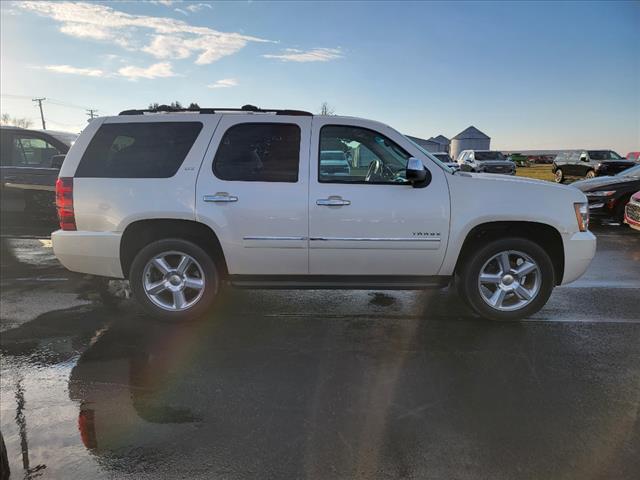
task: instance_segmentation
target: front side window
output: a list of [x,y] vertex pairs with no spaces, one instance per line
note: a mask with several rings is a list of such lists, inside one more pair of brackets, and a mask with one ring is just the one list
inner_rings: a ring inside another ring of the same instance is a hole
[[89,144],[81,160],[76,173],[75,177],[108,178],[168,178],[173,176],[179,169],[203,127],[202,122],[146,122],[144,123],[125,123],[103,124],[96,133]]
[[301,133],[299,125],[278,123],[245,123],[230,127],[223,136],[213,162],[213,171],[216,177],[222,180],[237,181],[286,182],[294,183],[298,181],[300,157],[300,143]]
[[61,153],[58,149],[41,138],[16,136],[14,139],[13,150],[14,165],[19,166],[46,167],[50,166],[52,157]]
[[406,167],[410,154],[388,138],[375,131],[360,127],[336,125],[329,125],[322,128],[320,134],[318,179],[323,183],[351,183],[406,184]]

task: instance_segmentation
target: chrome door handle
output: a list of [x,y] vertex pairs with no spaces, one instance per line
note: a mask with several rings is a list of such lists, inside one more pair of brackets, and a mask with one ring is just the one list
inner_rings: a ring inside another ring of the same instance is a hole
[[348,200],[344,200],[340,198],[329,198],[325,199],[320,199],[316,200],[316,205],[321,206],[346,206],[351,204],[352,203]]
[[214,195],[204,195],[203,199],[205,203],[206,202],[221,203],[238,202],[238,196],[229,195],[225,193],[218,193]]

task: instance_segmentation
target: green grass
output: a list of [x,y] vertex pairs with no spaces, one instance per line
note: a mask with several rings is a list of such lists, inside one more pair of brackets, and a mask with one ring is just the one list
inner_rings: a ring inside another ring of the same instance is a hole
[[550,181],[554,181],[554,176],[551,169],[553,167],[549,164],[543,164],[539,165],[534,165],[530,167],[517,167],[516,174],[518,176],[532,178],[542,180]]

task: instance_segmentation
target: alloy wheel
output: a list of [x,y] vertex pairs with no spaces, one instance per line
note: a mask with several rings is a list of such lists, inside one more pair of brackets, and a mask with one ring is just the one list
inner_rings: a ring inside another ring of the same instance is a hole
[[153,304],[167,311],[183,311],[188,309],[199,301],[205,290],[205,279],[202,267],[193,257],[185,253],[176,251],[168,251],[154,256],[146,264],[143,271],[143,287],[146,295]]
[[536,261],[528,255],[519,251],[509,250],[500,252],[492,256],[482,267],[478,279],[478,286],[482,300],[493,308],[500,311],[514,311],[524,308],[534,300],[540,291],[542,276],[540,268]]

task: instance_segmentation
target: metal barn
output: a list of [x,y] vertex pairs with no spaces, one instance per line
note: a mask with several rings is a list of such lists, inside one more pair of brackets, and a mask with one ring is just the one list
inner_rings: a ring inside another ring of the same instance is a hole
[[485,134],[473,126],[470,126],[451,139],[451,157],[456,160],[460,152],[464,150],[474,149],[475,150],[490,150],[490,137]]

